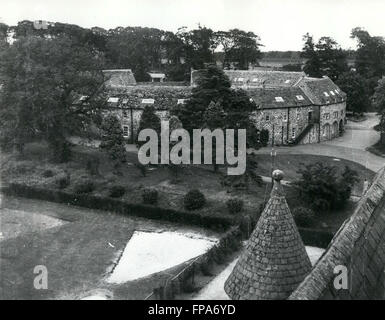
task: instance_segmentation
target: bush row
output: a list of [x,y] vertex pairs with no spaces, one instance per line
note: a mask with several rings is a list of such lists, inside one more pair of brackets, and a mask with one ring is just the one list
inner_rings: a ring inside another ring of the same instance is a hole
[[164,208],[143,204],[129,203],[122,200],[111,198],[92,195],[84,193],[75,194],[62,190],[54,190],[14,183],[1,190],[7,194],[42,200],[86,207],[92,209],[97,209],[110,211],[121,214],[138,216],[151,219],[163,220],[182,223],[204,227],[219,231],[225,230],[235,223],[232,218],[216,215],[205,215],[198,212],[177,211],[169,208]]

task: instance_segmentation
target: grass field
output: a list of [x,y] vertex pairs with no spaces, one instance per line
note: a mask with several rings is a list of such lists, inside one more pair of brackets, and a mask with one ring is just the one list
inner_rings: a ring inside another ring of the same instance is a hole
[[[113,293],[114,299],[143,299],[152,292],[153,288],[162,285],[166,279],[183,269],[184,263],[144,278],[131,281],[118,285],[110,284],[104,281],[109,272],[135,230],[157,231],[161,230],[174,231],[192,231],[212,237],[219,234],[196,228],[187,228],[181,225],[115,215],[108,212],[103,212],[41,201],[9,197],[4,197],[2,205],[3,209],[23,211],[57,219],[63,219],[66,223],[55,227],[32,231],[27,229],[17,237],[0,240],[1,249],[0,254],[0,299],[80,299],[88,292],[98,289],[104,289]],[[36,290],[33,285],[35,275],[33,271],[36,265],[43,265],[47,267],[48,273],[48,290]],[[3,225],[2,230],[7,227]]]

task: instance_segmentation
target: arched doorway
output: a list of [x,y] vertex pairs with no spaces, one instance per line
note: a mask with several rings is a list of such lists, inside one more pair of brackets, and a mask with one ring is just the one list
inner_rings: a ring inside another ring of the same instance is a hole
[[342,118],[339,123],[339,135],[342,136],[344,131],[344,124]]
[[325,140],[330,140],[331,136],[331,133],[330,124],[326,123],[322,128],[322,134]]
[[333,124],[333,129],[332,136],[333,138],[338,137],[339,134],[338,123],[336,120]]

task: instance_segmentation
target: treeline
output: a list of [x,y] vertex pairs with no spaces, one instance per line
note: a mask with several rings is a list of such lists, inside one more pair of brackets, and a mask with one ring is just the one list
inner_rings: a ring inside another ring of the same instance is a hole
[[[339,85],[343,91],[347,93],[347,108],[354,113],[360,113],[371,110],[377,110],[381,112],[383,108],[378,108],[378,100],[374,101],[376,90],[380,83],[380,81],[385,74],[385,42],[384,38],[370,35],[366,30],[359,28],[354,28],[351,33],[351,38],[357,40],[357,51],[348,51],[342,50],[338,43],[333,39],[329,37],[321,37],[317,42],[309,33],[304,36],[304,45],[301,55],[306,61],[303,71],[310,76],[319,78],[325,75],[329,77]],[[355,62],[353,67],[348,65],[348,60],[353,58]]]
[[175,33],[154,28],[134,27],[119,27],[107,30],[97,27],[87,29],[75,25],[60,23],[45,23],[37,28],[32,21],[21,21],[15,26],[0,25],[0,32],[4,40],[10,35],[15,39],[32,35],[47,38],[66,36],[76,43],[80,43],[91,47],[104,58],[105,68],[132,68],[137,81],[149,81],[147,72],[157,70],[165,72],[169,80],[176,81],[189,80],[191,68],[198,69],[203,68],[204,64],[215,62],[214,51],[223,51],[223,62],[225,66],[233,65],[236,69],[247,69],[250,63],[256,63],[260,56],[260,38],[252,32],[248,32],[237,29],[226,31],[213,31],[212,29],[200,26],[193,30],[188,30],[184,27],[180,28]]

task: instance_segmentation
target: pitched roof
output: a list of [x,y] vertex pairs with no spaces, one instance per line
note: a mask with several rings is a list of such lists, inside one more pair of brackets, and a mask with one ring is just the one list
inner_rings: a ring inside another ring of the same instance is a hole
[[233,86],[261,87],[291,87],[295,85],[301,78],[306,75],[302,72],[293,72],[261,70],[225,70],[225,73],[229,78]]
[[108,89],[122,89],[128,86],[136,85],[136,81],[133,73],[131,69],[114,69],[112,70],[103,70],[104,75],[108,78],[108,79],[105,84]]
[[312,103],[302,90],[301,88],[295,87],[291,87],[289,88],[270,88],[266,89],[258,88],[249,88],[246,92],[253,100],[260,109],[284,108],[293,107],[310,106]]
[[330,104],[344,102],[346,99],[346,95],[331,79],[327,77],[319,78],[315,78],[305,77],[296,85],[303,89],[314,104]]
[[128,87],[123,90],[113,93],[112,91],[109,95],[109,99],[114,98],[118,98],[118,102],[114,105],[110,105],[125,108],[143,109],[146,104],[151,104],[158,110],[168,110],[179,102],[180,103],[182,99],[188,99],[191,94],[191,87],[183,86],[157,86],[138,85],[134,86]]
[[311,270],[311,264],[304,245],[298,231],[286,201],[280,181],[283,177],[282,171],[277,170],[273,172],[274,182],[274,186],[269,200],[251,236],[245,249],[226,282],[224,288],[229,297],[236,300],[241,299],[252,300],[269,299],[286,299],[297,287]]

